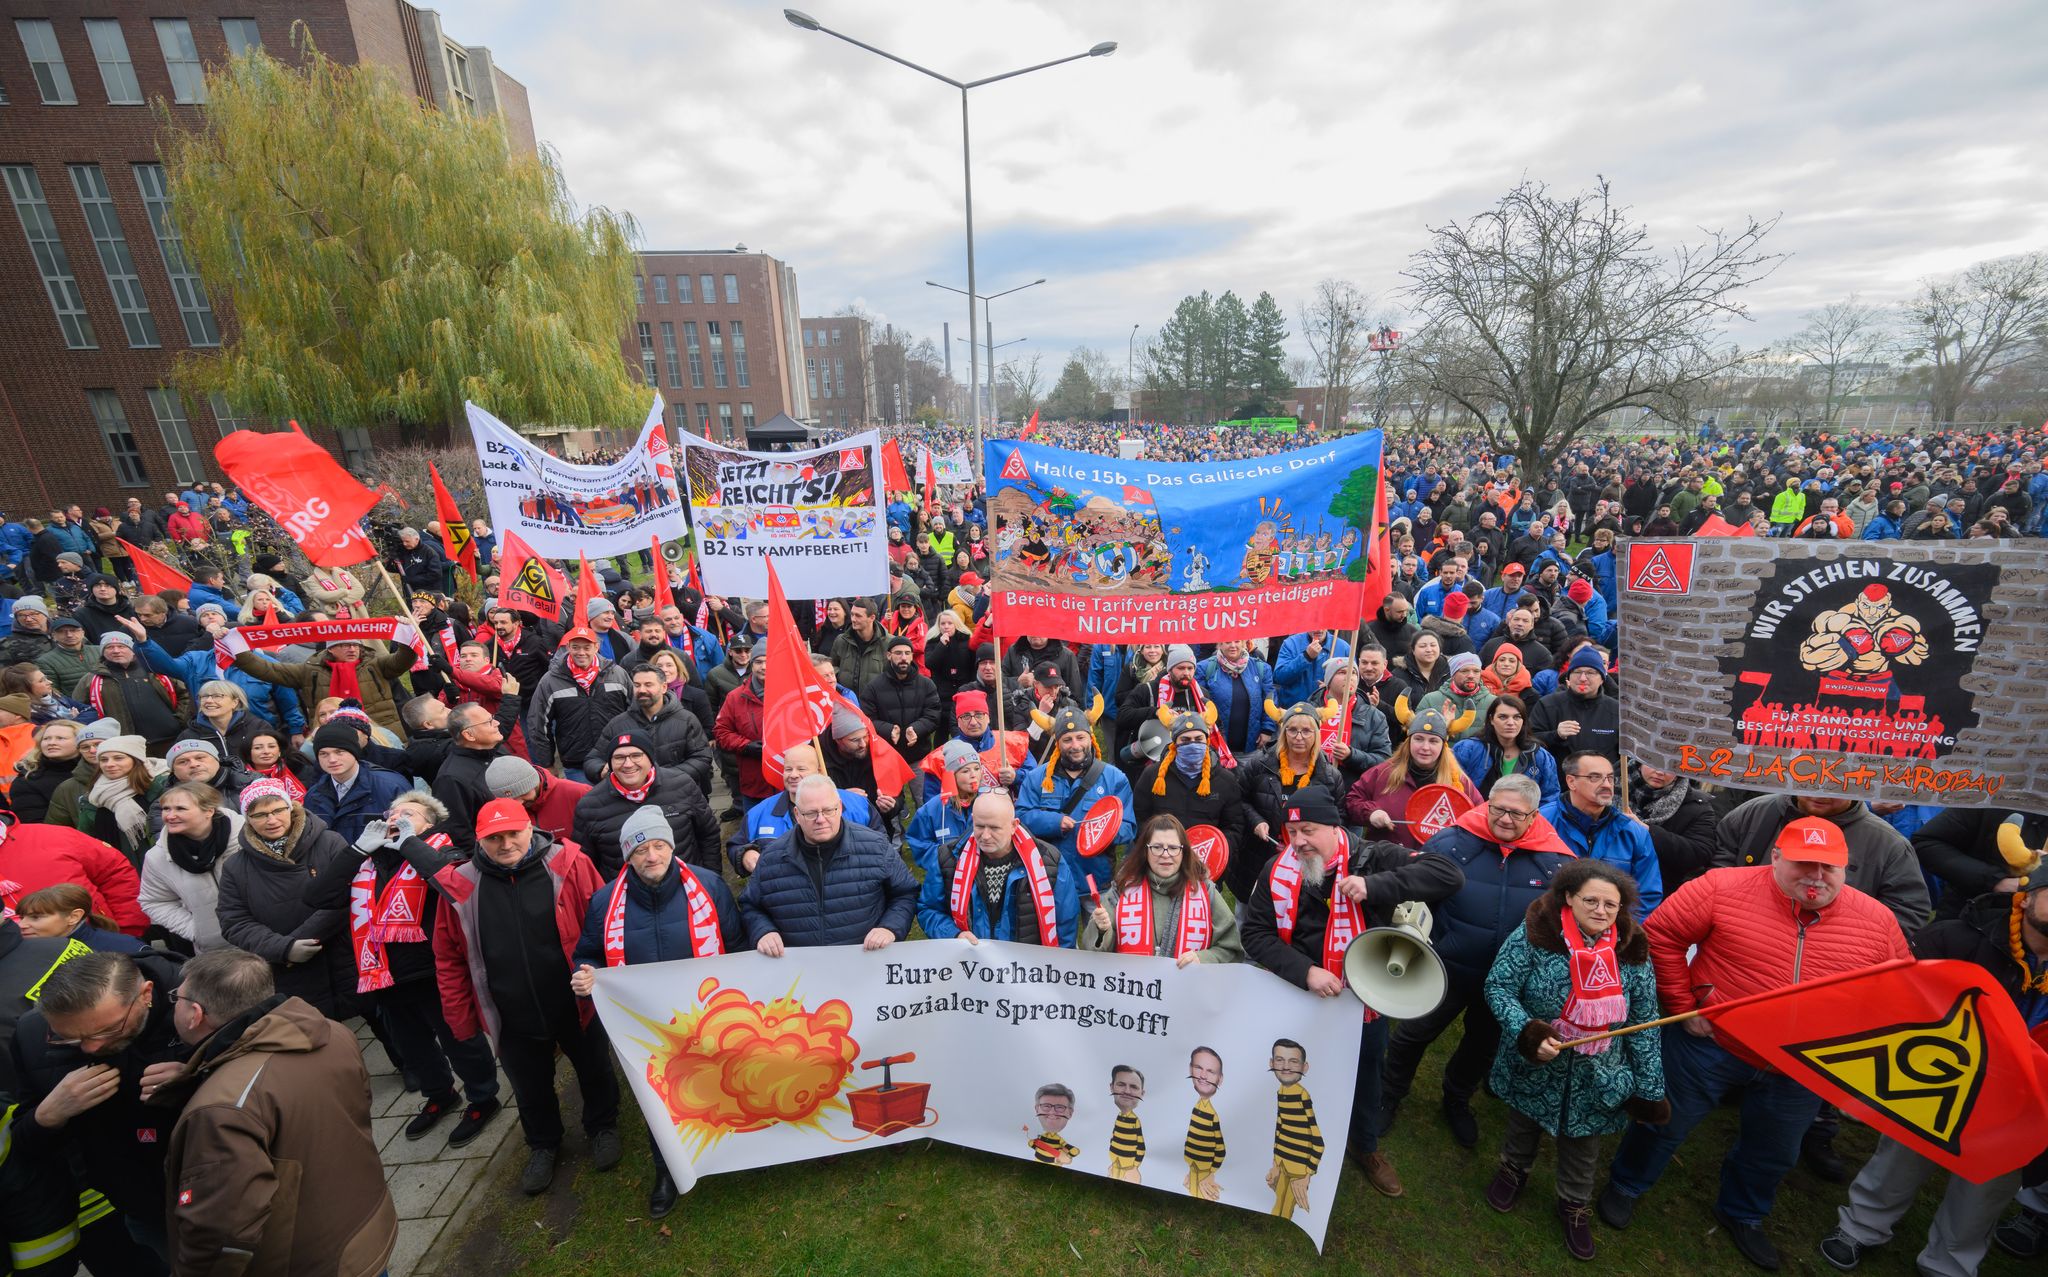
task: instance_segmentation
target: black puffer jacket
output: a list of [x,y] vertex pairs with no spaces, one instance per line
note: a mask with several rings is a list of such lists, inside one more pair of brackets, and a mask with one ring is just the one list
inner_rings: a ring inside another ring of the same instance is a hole
[[[1245,801],[1252,809],[1249,825],[1264,820],[1273,836],[1278,837],[1283,826],[1288,789],[1281,779],[1278,754],[1278,742],[1243,761],[1236,770],[1236,777]],[[1294,788],[1319,787],[1325,794],[1341,794],[1345,792],[1341,775],[1318,745],[1313,758],[1312,776],[1308,780],[1296,774]]]
[[622,668],[599,657],[600,671],[586,694],[569,674],[567,652],[558,655],[527,700],[525,727],[530,760],[538,767],[552,767],[559,761],[564,768],[575,768],[589,756],[606,724],[631,704],[630,682]]
[[[882,737],[889,740],[906,760],[915,763],[929,752],[943,720],[938,691],[935,682],[912,667],[906,678],[897,679],[891,670],[869,682],[860,692],[862,704]],[[916,741],[892,739],[891,727],[914,728]]]
[[625,796],[610,778],[596,782],[576,804],[572,840],[589,856],[607,882],[617,876],[624,862],[618,837],[627,819],[643,805],[659,806],[674,833],[676,854],[692,866],[716,876],[720,871],[721,840],[719,823],[700,786],[682,769],[661,767],[645,799],[637,802]]
[[[1191,780],[1177,769],[1170,752],[1161,762],[1146,767],[1133,784],[1134,814],[1139,825],[1159,813],[1174,815],[1186,827],[1209,825],[1225,833],[1230,854],[1223,881],[1240,901],[1248,894],[1252,873],[1271,855],[1272,849],[1249,835],[1250,809],[1242,797],[1238,770],[1225,769],[1211,756],[1210,793],[1198,794],[1199,776]],[[1160,768],[1166,769],[1164,783],[1160,782]]]
[[679,769],[689,776],[703,793],[709,793],[714,762],[711,746],[698,717],[672,695],[666,695],[654,714],[648,716],[636,702],[606,721],[587,752],[583,774],[594,784],[607,773],[611,745],[619,736],[636,730],[653,739],[656,749],[654,761],[658,767]]
[[[1943,891],[1935,914],[1939,918],[1957,917],[1972,899],[1991,890],[1999,882],[2018,873],[2006,864],[1997,847],[1998,831],[2007,818],[2015,813],[2010,809],[1986,808],[1952,808],[1941,811],[1915,833],[1910,841],[1922,867],[1942,881]],[[2028,847],[2039,849],[2048,838],[2048,815],[2026,814],[2020,828],[2022,842]]]
[[[311,909],[305,902],[309,883],[326,873],[353,872],[357,860],[350,846],[316,816],[297,807],[287,841],[292,859],[285,861],[258,850],[254,832],[245,821],[237,851],[221,862],[218,909],[222,937],[227,943],[261,956],[271,963],[279,995],[301,997],[334,1019],[357,1014],[355,968],[347,941],[346,915],[343,909]],[[288,965],[287,958],[293,941],[304,939],[319,940],[323,949],[308,962]]]

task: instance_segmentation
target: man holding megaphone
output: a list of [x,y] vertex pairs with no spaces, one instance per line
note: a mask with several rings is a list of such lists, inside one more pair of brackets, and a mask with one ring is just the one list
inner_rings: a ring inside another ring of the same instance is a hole
[[[1285,842],[1260,872],[1238,920],[1245,951],[1252,961],[1318,996],[1335,997],[1345,992],[1344,954],[1351,942],[1372,928],[1390,924],[1396,905],[1412,899],[1434,904],[1455,894],[1465,881],[1462,869],[1447,857],[1428,851],[1413,851],[1390,842],[1368,842],[1345,826],[1335,797],[1313,786],[1292,796],[1285,811]],[[1381,1072],[1388,1041],[1388,1020],[1368,1009],[1364,1014],[1347,1149],[1377,1191],[1392,1198],[1405,1191],[1389,1159],[1377,1149]]]

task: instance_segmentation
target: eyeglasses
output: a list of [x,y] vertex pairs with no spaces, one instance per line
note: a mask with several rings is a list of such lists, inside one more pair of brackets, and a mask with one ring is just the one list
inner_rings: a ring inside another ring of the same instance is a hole
[[1073,1106],[1065,1104],[1056,1104],[1042,1103],[1036,1106],[1035,1111],[1039,1116],[1071,1116],[1074,1110]]
[[1146,848],[1147,852],[1160,853],[1172,852],[1177,853],[1186,850],[1180,843],[1149,843]]
[[1493,817],[1517,822],[1526,822],[1534,818],[1536,811],[1503,808],[1494,803],[1488,802],[1487,807],[1488,811]]
[[817,821],[840,814],[843,807],[836,805],[828,808],[807,810],[799,809],[796,813],[799,819],[807,821]]
[[1596,787],[1606,786],[1611,787],[1616,781],[1616,774],[1611,773],[1583,773],[1568,776],[1568,779],[1585,781]]
[[117,1038],[127,1031],[130,1016],[149,986],[145,984],[128,1002],[123,1009],[119,1023],[115,1027],[70,1038],[61,1037],[46,1031],[46,1042],[52,1046],[75,1047],[90,1043],[102,1042]]
[[1620,907],[1620,903],[1579,897],[1572,899],[1573,908],[1583,908],[1595,912],[1616,912]]

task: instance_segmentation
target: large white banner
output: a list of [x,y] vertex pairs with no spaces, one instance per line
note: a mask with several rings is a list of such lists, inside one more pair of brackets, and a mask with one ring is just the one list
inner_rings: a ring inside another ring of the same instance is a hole
[[665,541],[683,539],[687,530],[659,395],[635,443],[622,459],[606,465],[573,465],[552,456],[476,404],[466,403],[493,527],[501,534],[513,530],[541,557],[574,560],[580,551],[594,558],[649,549],[655,535]]
[[1090,1173],[1292,1219],[1321,1247],[1342,1168],[1363,1010],[1352,994],[1319,999],[1251,965],[1195,965],[999,942],[953,939],[898,944],[872,953],[853,947],[794,949],[778,960],[751,953],[603,970],[597,976],[594,1000],[644,1113],[679,1186],[688,1191],[699,1177],[930,1138],[1044,1165],[1045,1174]]
[[[938,483],[943,486],[961,485],[973,483],[973,475],[969,448],[964,444],[949,453],[941,454],[921,445],[921,452],[930,458],[934,475]],[[914,479],[921,484],[924,461],[920,458],[919,469]]]
[[685,435],[682,441],[682,468],[705,589],[715,595],[762,599],[767,593],[765,558],[772,554],[786,598],[811,599],[888,592],[887,523],[877,492],[880,463],[879,435],[870,431],[822,448],[789,452],[746,452]]

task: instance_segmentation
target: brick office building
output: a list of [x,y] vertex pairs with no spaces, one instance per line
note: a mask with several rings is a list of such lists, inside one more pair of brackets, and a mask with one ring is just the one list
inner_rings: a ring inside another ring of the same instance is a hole
[[[193,402],[169,388],[172,365],[184,351],[216,347],[233,324],[222,296],[209,293],[182,251],[159,158],[154,103],[162,100],[180,126],[194,126],[204,108],[204,70],[252,44],[292,62],[291,25],[303,20],[318,48],[335,61],[384,67],[424,102],[498,116],[514,149],[536,150],[526,89],[494,66],[489,49],[459,44],[444,33],[437,13],[397,0],[100,0],[87,7],[41,0],[0,0],[0,323],[0,437],[11,456],[0,470],[0,510],[35,514],[71,502],[117,508],[131,494],[150,504],[171,486],[219,476],[211,446],[220,434],[253,425],[222,400]],[[344,458],[371,446],[369,431],[316,429],[316,435]]]
[[814,424],[824,430],[839,431],[857,429],[878,420],[878,389],[874,383],[870,326],[866,320],[848,316],[803,319],[802,323],[806,388],[811,397]]
[[[776,258],[741,248],[731,250],[642,252],[636,284],[638,307],[622,343],[627,361],[647,384],[661,388],[671,429],[720,442],[744,443],[746,431],[781,414],[806,422],[813,410],[796,355],[800,323],[795,271]],[[621,443],[629,432],[612,432]]]

